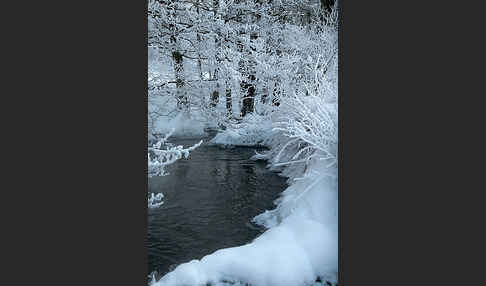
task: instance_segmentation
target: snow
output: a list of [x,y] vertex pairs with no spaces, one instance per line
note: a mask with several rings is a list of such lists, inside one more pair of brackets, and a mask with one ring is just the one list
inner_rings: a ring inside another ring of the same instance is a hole
[[[320,76],[324,73],[324,68],[316,65],[315,80],[293,94],[281,99],[281,105],[274,113],[259,115],[254,113],[246,116],[238,124],[228,125],[226,130],[218,134],[209,143],[224,146],[256,146],[261,145],[269,147],[269,151],[253,156],[255,160],[267,160],[271,170],[281,171],[280,175],[288,177],[289,185],[275,202],[277,208],[268,210],[254,218],[253,222],[268,228],[265,232],[248,244],[222,249],[198,259],[181,264],[151,285],[177,286],[182,285],[246,285],[245,283],[256,286],[297,286],[318,285],[316,278],[336,284],[338,269],[338,193],[337,170],[337,78]],[[334,63],[329,74],[337,74],[337,59]],[[314,94],[308,97],[306,93]]]
[[173,135],[174,129],[171,129],[171,131],[165,135],[165,137],[157,141],[152,147],[148,147],[148,177],[157,176],[164,176],[169,174],[165,170],[165,166],[172,164],[183,157],[187,159],[191,151],[198,147],[202,144],[203,140],[201,140],[197,143],[190,147],[185,148],[181,145],[177,146],[173,146],[172,144],[166,142],[169,136]]
[[161,206],[164,203],[163,198],[164,197],[163,193],[158,193],[155,195],[154,193],[150,193],[148,200],[148,207],[149,209],[153,208],[157,208]]
[[[222,249],[204,257],[200,260],[195,260],[182,264],[153,284],[156,285],[205,285],[209,282],[213,285],[223,285],[220,281],[238,281],[260,286],[311,285],[318,276],[336,284],[337,274],[338,244],[337,229],[337,180],[333,169],[326,169],[322,161],[315,161],[309,170],[308,175],[316,171],[320,173],[326,172],[326,176],[314,174],[304,179],[296,181],[284,191],[279,205],[275,210],[266,212],[256,217],[254,221],[270,228],[250,243],[242,246]],[[306,189],[306,193],[299,197]]]
[[314,82],[320,93],[303,101],[303,92],[283,100],[278,112],[264,116],[252,114],[245,117],[243,121],[234,126],[230,126],[211,141],[211,144],[248,146],[263,145],[270,147],[269,151],[253,156],[254,160],[268,160],[270,169],[281,171],[281,175],[288,177],[289,185],[275,202],[277,208],[263,212],[252,220],[268,229],[251,242],[241,246],[221,249],[198,260],[193,260],[180,265],[153,284],[171,286],[184,285],[226,285],[233,283],[247,283],[258,286],[317,285],[316,278],[336,284],[338,269],[338,215],[337,148],[337,107],[334,93],[319,82]]
[[[260,286],[316,285],[316,278],[336,284],[338,268],[338,205],[336,152],[337,132],[337,112],[336,105],[323,97],[312,97],[313,101],[305,104],[312,107],[306,109],[291,101],[299,98],[289,98],[289,102],[282,101],[281,111],[271,116],[248,115],[241,123],[218,134],[211,142],[213,144],[247,146],[263,144],[271,147],[269,151],[253,156],[254,160],[268,160],[270,169],[280,170],[282,175],[288,177],[289,185],[275,202],[277,206],[272,210],[268,210],[254,218],[252,221],[267,228],[265,232],[248,244],[236,247],[221,249],[198,260],[193,260],[180,265],[153,284],[170,286],[183,285],[227,285],[227,283],[247,283]],[[300,123],[307,118],[305,126]],[[271,126],[286,126],[279,129]],[[292,116],[292,120],[288,121],[288,116]]]
[[270,169],[281,171],[281,175],[288,177],[289,185],[275,202],[277,208],[268,210],[254,218],[252,221],[267,228],[265,232],[249,243],[241,246],[222,249],[201,258],[181,264],[152,285],[176,286],[181,285],[233,285],[278,286],[318,285],[316,278],[336,284],[338,269],[338,215],[337,148],[337,106],[334,93],[316,81],[320,94],[304,99],[303,91],[295,96],[283,99],[279,111],[269,115],[262,116],[254,114],[248,115],[239,124],[231,125],[223,132],[219,133],[210,143],[225,146],[231,145],[250,146],[264,145],[270,147],[269,151],[253,156],[254,160],[268,160]]
[[173,118],[160,117],[154,125],[154,133],[166,133],[173,129],[174,130],[172,134],[173,137],[202,137],[207,134],[203,131],[206,125],[200,121],[195,119],[189,118],[182,113],[180,113]]
[[[262,10],[262,19],[257,23],[236,21],[223,22],[221,17],[237,12],[241,5],[256,9],[252,2],[235,4],[231,1],[221,1],[217,13],[198,13],[186,8],[181,15],[195,23],[192,28],[180,27],[181,35],[192,41],[177,41],[177,45],[162,45],[149,54],[149,87],[156,87],[149,90],[149,138],[174,130],[173,136],[204,136],[204,128],[211,127],[226,129],[211,140],[210,144],[222,146],[267,146],[270,150],[253,156],[253,160],[267,160],[269,168],[288,178],[289,185],[275,202],[276,207],[253,218],[254,222],[268,229],[246,245],[222,249],[198,259],[181,264],[157,281],[153,277],[151,285],[217,285],[290,286],[325,285],[325,280],[337,284],[338,260],[338,234],[337,213],[338,209],[337,154],[337,121],[338,75],[336,10],[327,18],[329,25],[320,26],[313,17],[313,24],[306,26],[300,23],[302,17],[281,23]],[[196,60],[184,60],[184,86],[176,90],[174,66],[170,51],[181,50],[194,59],[202,57],[199,68]],[[240,85],[250,74],[256,77],[255,87],[254,112],[241,117],[240,113],[246,92],[242,91]],[[277,11],[284,8],[294,12],[301,11],[302,7],[291,1],[276,2],[269,6],[261,6]],[[185,92],[190,103],[182,112],[176,104],[179,92]],[[167,8],[156,1],[150,1],[149,10],[166,12]],[[164,25],[158,25],[158,31],[153,25],[149,30],[152,34],[169,35]],[[232,110],[226,111],[225,88],[231,89]],[[252,41],[241,30],[249,32],[258,30],[259,38]],[[218,101],[215,107],[210,96],[216,90],[220,91]],[[225,35],[222,48],[215,45],[219,33]],[[211,31],[199,41],[197,30]],[[167,42],[163,35],[158,42]],[[164,164],[164,160],[157,160],[156,164]]]
[[270,120],[269,122],[267,117],[253,114],[249,114],[244,118],[242,122],[237,125],[231,126],[223,132],[218,133],[209,143],[215,145],[226,146],[224,147],[233,146],[266,146],[265,143],[271,135],[272,125]]

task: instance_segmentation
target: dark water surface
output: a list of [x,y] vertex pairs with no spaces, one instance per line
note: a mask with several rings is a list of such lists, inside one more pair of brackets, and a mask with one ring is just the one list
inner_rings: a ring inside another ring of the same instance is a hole
[[[251,223],[252,218],[268,209],[274,209],[273,202],[286,187],[285,179],[265,168],[266,163],[261,161],[253,161],[248,158],[255,154],[255,149],[239,147],[229,149],[206,145],[210,138],[205,138],[203,144],[191,153],[189,159],[182,159],[168,167],[169,176],[150,178],[148,184],[149,192],[164,193],[164,203],[160,208],[148,210],[148,272],[157,271],[161,276],[178,264],[201,258],[221,248],[237,246],[250,242],[262,232],[262,228]],[[170,142],[186,147],[199,141],[201,139],[177,139]]]

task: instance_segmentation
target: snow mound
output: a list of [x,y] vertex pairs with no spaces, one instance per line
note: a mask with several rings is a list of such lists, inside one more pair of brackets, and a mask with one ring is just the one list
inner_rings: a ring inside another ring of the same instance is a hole
[[153,133],[165,134],[173,130],[172,137],[203,137],[207,135],[205,131],[205,124],[199,120],[194,119],[189,117],[183,113],[179,113],[178,115],[171,119],[165,118],[160,118],[155,122],[154,127]]
[[224,147],[233,146],[263,146],[264,139],[255,134],[248,133],[247,130],[240,130],[242,131],[236,130],[228,129],[223,132],[216,135],[210,142],[210,144],[217,145],[226,146]]
[[271,135],[272,131],[272,124],[268,117],[251,114],[246,116],[243,122],[233,125],[228,126],[226,130],[217,134],[209,143],[214,145],[229,146],[250,146],[255,147],[262,146],[266,146],[266,142]]

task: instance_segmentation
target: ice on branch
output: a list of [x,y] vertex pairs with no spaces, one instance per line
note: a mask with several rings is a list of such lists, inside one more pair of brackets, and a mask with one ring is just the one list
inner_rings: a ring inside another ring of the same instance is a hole
[[160,206],[164,203],[162,199],[163,199],[164,195],[162,193],[158,193],[155,195],[154,193],[150,193],[149,197],[148,198],[148,208],[156,208]]
[[[182,158],[188,158],[191,151],[192,151],[201,145],[203,141],[202,140],[190,147],[186,148],[180,145],[174,146],[166,141],[172,134],[174,130],[168,133],[161,139],[160,139],[155,143],[148,147],[148,177],[161,176],[169,175],[165,170],[165,166],[172,164]],[[163,204],[162,200],[164,196],[161,192],[156,194],[151,193],[148,198],[148,208],[157,208]]]
[[178,160],[182,158],[188,158],[191,151],[192,151],[201,145],[203,141],[202,140],[190,147],[186,148],[180,145],[178,146],[173,146],[167,143],[167,140],[171,135],[173,131],[171,132],[151,146],[148,147],[148,177],[158,176],[162,176],[167,175],[165,170],[165,166],[172,164]]

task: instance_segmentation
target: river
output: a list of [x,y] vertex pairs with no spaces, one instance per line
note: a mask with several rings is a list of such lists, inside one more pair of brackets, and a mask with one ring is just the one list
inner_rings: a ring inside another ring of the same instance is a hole
[[[266,161],[253,161],[249,159],[258,149],[245,147],[223,148],[207,144],[211,137],[203,138],[204,143],[190,154],[189,159],[182,159],[167,168],[169,176],[149,178],[147,191],[157,193],[161,191],[164,195],[164,203],[161,207],[148,210],[148,237],[147,241],[149,273],[157,270],[158,276],[166,274],[177,265],[194,259],[198,259],[219,249],[247,244],[265,230],[251,222],[253,217],[263,212],[275,208],[273,202],[287,186],[284,178],[266,168]],[[168,142],[186,147],[199,141],[201,139],[175,139]]]

